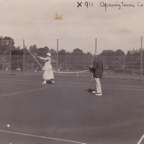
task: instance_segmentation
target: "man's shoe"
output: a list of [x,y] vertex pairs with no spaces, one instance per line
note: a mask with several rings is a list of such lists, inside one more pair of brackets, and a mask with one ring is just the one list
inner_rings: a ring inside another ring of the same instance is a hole
[[96,93],[96,96],[102,96],[102,93]]

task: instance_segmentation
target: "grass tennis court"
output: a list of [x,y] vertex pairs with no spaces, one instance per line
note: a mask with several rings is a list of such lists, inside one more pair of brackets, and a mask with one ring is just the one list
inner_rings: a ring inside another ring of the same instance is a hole
[[103,97],[98,97],[90,93],[95,87],[94,82],[90,82],[90,78],[80,78],[58,77],[55,78],[55,84],[42,85],[42,75],[13,76],[6,74],[1,74],[0,77],[0,144],[72,144],[143,144],[144,140],[140,138],[144,135],[144,81],[133,80],[109,79],[102,79]]

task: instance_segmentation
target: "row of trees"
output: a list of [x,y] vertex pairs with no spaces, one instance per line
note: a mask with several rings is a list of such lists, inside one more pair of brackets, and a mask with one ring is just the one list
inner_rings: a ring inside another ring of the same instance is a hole
[[133,48],[133,50],[129,50],[126,55],[122,50],[111,51],[113,50],[104,50],[100,55],[103,59],[105,63],[105,66],[114,67],[116,66],[119,67],[131,68],[136,69],[140,68],[141,64],[141,53],[143,58],[142,64],[143,62],[144,64],[144,50],[141,51],[141,49],[134,50]]
[[[61,70],[79,70],[88,69],[88,66],[92,64],[93,59],[93,55],[89,52],[85,53],[80,49],[79,48],[75,48],[72,52],[68,52],[64,49],[60,50],[57,54],[57,51],[46,46],[44,47],[39,48],[35,45],[33,45],[29,47],[29,51],[25,48],[24,49],[23,53],[24,52],[22,56],[18,55],[13,55],[11,58],[11,64],[13,65],[13,69],[17,68],[15,67],[20,67],[22,70],[24,65],[24,69],[41,69],[38,63],[34,59],[29,52],[30,51],[32,54],[35,53],[40,56],[46,57],[46,53],[49,52],[52,54],[52,64],[54,68],[57,68]],[[103,52],[99,54],[100,58],[104,61],[104,65],[105,69],[127,68],[135,69],[139,69],[141,65],[141,50],[129,50],[126,55],[121,49],[115,51],[111,50],[107,50],[101,51]],[[0,37],[0,51],[1,59],[3,58],[3,60],[7,61],[7,66],[10,62],[10,51],[6,51],[10,48],[12,50],[20,50],[20,47],[15,47],[14,44],[15,44],[13,39],[9,37]],[[37,59],[43,66],[44,62],[44,61]],[[143,55],[143,60],[144,58],[144,50],[142,51]],[[2,56],[5,52],[5,56],[3,57]],[[2,67],[2,60],[1,62],[1,69]]]
[[92,62],[93,58],[92,54],[88,52],[89,53],[84,53],[81,49],[77,48],[75,49],[71,52],[67,52],[67,51],[63,49],[59,51],[58,50],[58,55],[57,52],[57,51],[53,49],[49,49],[48,47],[41,48],[37,48],[36,45],[32,45],[34,46],[30,46],[30,51],[33,53],[37,53],[37,55],[45,57],[47,52],[50,52],[52,55],[52,61],[53,67],[57,68],[56,67],[58,63],[58,68],[61,70],[66,70],[70,69],[77,70],[87,69],[87,68]]

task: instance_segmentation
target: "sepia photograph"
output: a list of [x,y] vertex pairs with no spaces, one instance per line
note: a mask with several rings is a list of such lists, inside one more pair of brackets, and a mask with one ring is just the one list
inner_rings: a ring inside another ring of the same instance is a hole
[[0,3],[0,144],[144,144],[144,0],[43,0],[1,0]]

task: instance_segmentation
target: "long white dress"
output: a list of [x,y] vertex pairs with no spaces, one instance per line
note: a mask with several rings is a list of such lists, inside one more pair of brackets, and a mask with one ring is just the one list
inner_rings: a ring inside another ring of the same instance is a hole
[[49,57],[46,58],[42,58],[46,61],[44,66],[42,70],[44,71],[43,76],[44,81],[45,80],[49,80],[54,79],[53,71],[51,63],[51,58]]

